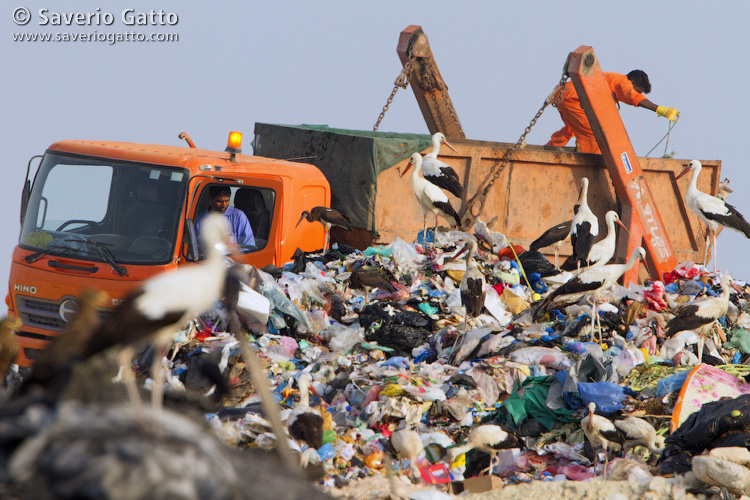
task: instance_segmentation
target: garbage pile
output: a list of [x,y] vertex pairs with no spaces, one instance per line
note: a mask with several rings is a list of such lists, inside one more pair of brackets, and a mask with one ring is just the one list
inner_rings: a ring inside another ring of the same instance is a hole
[[[269,384],[288,424],[305,412],[319,416],[301,424],[321,429],[303,440],[284,436],[319,484],[335,490],[369,477],[386,475],[389,466],[419,484],[455,484],[489,469],[506,485],[534,481],[585,480],[602,474],[603,455],[585,440],[580,421],[594,402],[597,414],[614,420],[637,415],[653,426],[657,434],[654,454],[639,446],[609,464],[608,478],[630,479],[689,472],[709,449],[750,445],[747,377],[750,372],[750,316],[747,283],[726,279],[721,290],[722,273],[708,273],[702,266],[684,262],[661,280],[608,290],[596,306],[580,296],[539,309],[540,299],[575,274],[557,270],[537,252],[510,245],[479,222],[474,235],[457,232],[438,233],[434,242],[411,244],[399,239],[391,244],[359,251],[339,244],[325,254],[297,254],[294,263],[252,271],[253,279],[239,296],[240,317],[267,370]],[[202,328],[183,341],[172,361],[170,380],[191,390],[206,391],[210,387],[192,376],[194,361],[202,356],[214,356],[231,387],[216,412],[208,414],[209,425],[229,444],[242,448],[275,449],[278,443],[241,355],[237,339],[229,333],[222,304],[201,319]],[[461,242],[477,237],[481,243],[474,260],[487,279],[482,313],[468,319],[459,288],[466,269]],[[521,445],[501,451],[493,461],[477,447],[457,456],[449,450],[466,442],[473,429],[491,423],[519,438]],[[726,311],[709,324],[681,329],[675,322],[710,299],[727,297]],[[401,429],[414,430],[421,441],[413,454],[394,447],[393,433]],[[750,460],[743,456],[738,467],[744,469]],[[601,333],[591,316],[596,309]]]

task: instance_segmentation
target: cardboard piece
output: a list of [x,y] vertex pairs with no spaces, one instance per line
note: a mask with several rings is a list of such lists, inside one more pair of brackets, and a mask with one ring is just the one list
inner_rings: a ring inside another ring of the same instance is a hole
[[478,476],[466,479],[462,481],[455,481],[450,483],[450,493],[456,495],[466,491],[472,493],[480,493],[502,488],[503,484],[502,480],[499,476],[491,475],[487,475],[483,476]]

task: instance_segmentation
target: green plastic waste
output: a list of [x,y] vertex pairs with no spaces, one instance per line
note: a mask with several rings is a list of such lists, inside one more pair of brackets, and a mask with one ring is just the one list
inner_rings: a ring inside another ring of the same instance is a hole
[[730,340],[724,344],[724,348],[736,348],[743,354],[750,354],[750,333],[742,328],[738,327],[734,327],[728,332],[731,336]]
[[574,412],[566,408],[555,410],[547,408],[546,401],[549,390],[555,379],[551,376],[543,376],[539,377],[528,377],[521,383],[515,381],[513,392],[503,403],[498,412],[507,412],[507,423],[515,427],[525,422],[528,418],[533,417],[550,431],[554,426],[555,422],[577,422],[572,416]]

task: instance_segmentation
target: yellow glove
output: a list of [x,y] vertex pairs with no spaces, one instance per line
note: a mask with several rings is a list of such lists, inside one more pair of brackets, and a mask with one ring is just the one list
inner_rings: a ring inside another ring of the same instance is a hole
[[679,111],[674,108],[669,108],[665,106],[658,106],[656,110],[656,114],[661,117],[665,117],[669,120],[676,122],[679,117]]

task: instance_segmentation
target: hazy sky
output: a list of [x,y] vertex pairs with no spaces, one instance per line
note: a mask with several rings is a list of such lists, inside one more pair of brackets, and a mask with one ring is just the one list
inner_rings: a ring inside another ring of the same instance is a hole
[[[747,94],[750,43],[746,27],[750,6],[747,2],[672,1],[625,5],[599,1],[535,2],[377,1],[225,1],[221,2],[133,1],[15,1],[0,8],[4,70],[0,83],[3,117],[0,134],[3,153],[1,195],[0,283],[7,283],[12,249],[17,242],[20,194],[29,158],[61,139],[112,140],[179,145],[178,134],[186,130],[200,148],[223,149],[230,129],[245,133],[245,152],[249,152],[255,122],[328,125],[334,127],[370,130],[402,69],[396,51],[399,33],[411,23],[423,26],[468,139],[515,142],[557,81],[568,53],[583,45],[592,45],[604,70],[623,72],[638,68],[648,72],[652,83],[651,102],[677,108],[682,114],[671,135],[669,149],[680,159],[722,160],[722,178],[728,177],[734,190],[728,201],[750,217],[748,162],[742,156],[747,129],[740,121],[750,115]],[[621,114],[637,154],[644,155],[665,135],[669,123],[648,110],[622,106]],[[416,133],[428,132],[410,88],[398,93],[379,130]],[[743,257],[750,252],[750,240],[727,230],[719,238],[719,265],[740,279],[750,279],[750,268]],[[176,42],[103,41],[16,42],[13,35],[35,33],[64,37],[179,35]],[[557,111],[548,109],[526,140],[530,144],[542,144],[562,125]],[[651,156],[664,153],[662,144]]]

